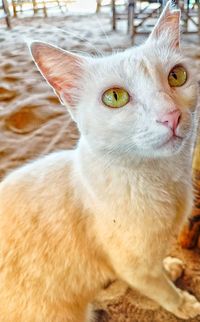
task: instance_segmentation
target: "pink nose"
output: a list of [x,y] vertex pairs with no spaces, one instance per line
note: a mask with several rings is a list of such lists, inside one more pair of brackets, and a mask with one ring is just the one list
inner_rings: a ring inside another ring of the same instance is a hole
[[179,110],[175,110],[171,112],[164,115],[158,120],[156,121],[160,123],[161,123],[165,126],[173,130],[174,132],[178,126],[178,125],[180,121],[181,116],[181,112]]

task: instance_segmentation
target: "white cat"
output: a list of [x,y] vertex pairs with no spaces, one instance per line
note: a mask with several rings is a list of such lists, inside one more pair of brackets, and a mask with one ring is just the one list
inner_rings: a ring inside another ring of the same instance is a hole
[[149,38],[142,46],[104,58],[90,58],[69,53],[45,43],[33,42],[31,46],[32,55],[42,74],[54,89],[77,123],[81,136],[76,150],[55,153],[25,166],[8,175],[0,185],[0,322],[89,322],[94,321],[90,303],[108,281],[119,279],[146,295],[180,318],[187,319],[200,314],[200,304],[195,297],[175,287],[168,277],[181,268],[182,263],[175,259],[169,259],[162,263],[172,236],[177,232],[185,218],[190,213],[192,204],[191,179],[191,169],[192,151],[194,145],[198,113],[197,108],[197,82],[191,72],[186,58],[182,55],[179,45],[179,27],[180,11],[170,9],[169,2]]

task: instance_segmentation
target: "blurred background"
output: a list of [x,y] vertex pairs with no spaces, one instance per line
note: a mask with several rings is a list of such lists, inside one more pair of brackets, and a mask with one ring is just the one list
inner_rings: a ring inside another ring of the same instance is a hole
[[[132,39],[137,35],[148,33],[154,24],[154,20],[159,15],[167,1],[165,0],[84,0],[6,0],[0,0],[1,10],[0,18],[4,19],[8,27],[11,28],[12,23],[15,24],[12,18],[41,17],[45,18],[50,17],[68,17],[74,15],[88,15],[88,19],[90,19],[89,15],[99,17],[103,15],[109,17],[112,29],[113,30],[127,30]],[[200,5],[199,0],[174,0],[174,5],[182,9],[182,29],[184,33],[193,33],[198,34],[200,41],[200,28],[199,24],[200,14]]]

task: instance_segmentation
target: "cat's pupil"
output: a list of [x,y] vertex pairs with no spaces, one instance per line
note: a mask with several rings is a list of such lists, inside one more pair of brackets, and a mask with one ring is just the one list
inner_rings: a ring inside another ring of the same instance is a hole
[[114,91],[113,90],[113,94],[116,101],[117,101],[118,97],[116,92]]
[[177,80],[177,76],[175,72],[172,72],[172,76]]

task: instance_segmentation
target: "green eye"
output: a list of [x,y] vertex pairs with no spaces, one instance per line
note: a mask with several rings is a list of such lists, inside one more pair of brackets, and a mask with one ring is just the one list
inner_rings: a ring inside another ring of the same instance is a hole
[[184,85],[187,80],[187,73],[183,66],[175,66],[170,72],[168,78],[168,82],[171,87],[179,87],[183,85]]
[[103,93],[102,98],[103,103],[107,106],[113,108],[120,108],[126,105],[129,101],[130,97],[127,91],[122,88],[110,88]]

